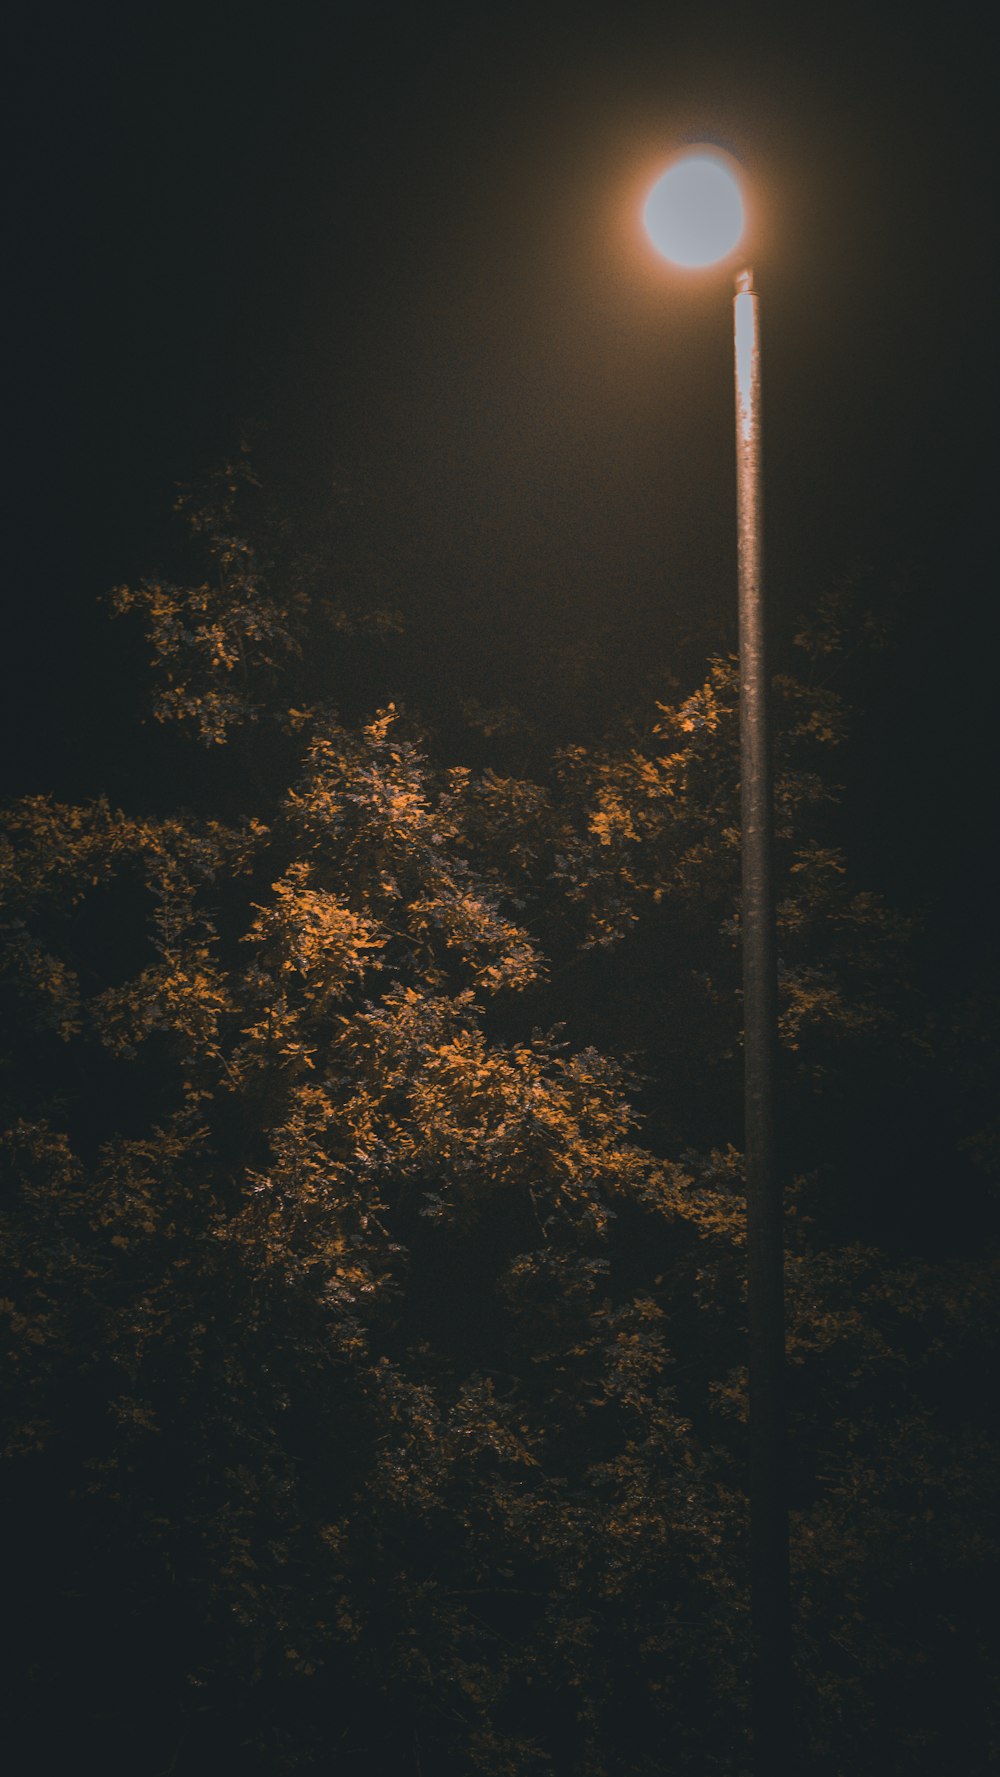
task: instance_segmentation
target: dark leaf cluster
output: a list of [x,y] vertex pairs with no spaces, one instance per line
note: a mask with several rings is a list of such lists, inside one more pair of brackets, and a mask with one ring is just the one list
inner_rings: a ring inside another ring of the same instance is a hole
[[[21,1643],[19,1701],[36,1771],[71,1766],[85,1746],[107,1773],[390,1773],[422,1777],[740,1777],[746,1770],[745,1213],[739,1131],[737,683],[733,661],[713,656],[699,685],[528,778],[504,767],[503,722],[492,767],[439,764],[419,726],[386,694],[356,723],[311,691],[316,636],[353,623],[313,563],[296,572],[238,527],[238,503],[254,478],[246,457],[183,511],[207,564],[196,585],[149,581],[114,602],[143,621],[153,661],[156,715],[216,749],[242,746],[249,722],[292,740],[295,761],[246,814],[159,816],[33,797],[6,810],[0,836],[6,1049],[2,1075],[6,1468],[22,1574],[8,1610]],[[912,927],[860,886],[825,827],[845,709],[807,672],[777,683],[782,1046],[789,1133],[787,1225],[794,1602],[801,1766],[820,1777],[989,1769],[996,1665],[982,1629],[998,1556],[985,1505],[999,1477],[981,1369],[998,1333],[991,1253],[890,1254],[850,1221],[862,1156],[841,1138],[864,1081],[922,1077],[935,1038],[906,970]],[[842,646],[849,620],[824,607],[803,645],[810,663]],[[967,1140],[988,1159],[993,1125],[971,1119]]]

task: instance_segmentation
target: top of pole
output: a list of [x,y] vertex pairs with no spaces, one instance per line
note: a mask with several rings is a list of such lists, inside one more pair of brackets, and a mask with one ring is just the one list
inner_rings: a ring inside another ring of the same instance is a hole
[[748,266],[743,269],[736,275],[735,284],[736,294],[754,293],[753,269]]

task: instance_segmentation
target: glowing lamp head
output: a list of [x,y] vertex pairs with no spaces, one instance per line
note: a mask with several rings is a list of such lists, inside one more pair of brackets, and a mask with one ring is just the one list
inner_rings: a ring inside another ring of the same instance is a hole
[[673,162],[652,187],[643,210],[644,225],[654,246],[661,255],[682,268],[694,269],[710,265],[726,258],[736,248],[744,229],[744,206],[738,181],[722,156],[699,149]]

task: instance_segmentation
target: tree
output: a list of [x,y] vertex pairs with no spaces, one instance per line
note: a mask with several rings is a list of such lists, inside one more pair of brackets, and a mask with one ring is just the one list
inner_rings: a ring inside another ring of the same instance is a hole
[[[26,1570],[19,1608],[27,1720],[42,1759],[60,1752],[50,1722],[57,1697],[73,1743],[88,1735],[109,1771],[207,1772],[225,1758],[251,1771],[575,1772],[616,1777],[744,1770],[743,1211],[736,1129],[736,713],[732,662],[714,658],[701,685],[599,746],[571,747],[533,777],[435,763],[419,726],[387,695],[374,715],[347,720],[317,693],[322,640],[389,630],[393,615],[333,607],[323,564],[295,564],[279,528],[251,544],[238,511],[255,482],[245,457],[183,509],[209,565],[194,587],[155,579],[115,595],[117,610],[141,614],[152,646],[157,716],[207,748],[206,810],[150,815],[31,797],[7,810],[3,831],[5,982],[14,1018],[5,1074],[9,1458]],[[843,855],[822,836],[831,791],[822,757],[843,730],[836,696],[788,674],[781,680],[782,1032],[797,1110],[791,1127],[789,1245],[796,1589],[804,1719],[816,1773],[932,1770],[945,1744],[985,1771],[989,1740],[985,1651],[973,1645],[971,1606],[995,1555],[978,1508],[995,1456],[972,1372],[991,1335],[987,1261],[890,1261],[853,1229],[848,1150],[836,1131],[890,1042],[919,1061],[928,1041],[914,997],[899,980],[907,926],[851,882]],[[964,1684],[960,1732],[928,1674]],[[824,612],[803,640],[813,655],[840,645]]]

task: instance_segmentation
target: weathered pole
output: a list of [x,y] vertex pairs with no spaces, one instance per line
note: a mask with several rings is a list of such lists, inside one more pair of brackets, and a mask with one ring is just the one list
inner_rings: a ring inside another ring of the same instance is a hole
[[765,633],[758,300],[749,268],[737,275],[734,308],[739,596],[743,1007],[749,1323],[749,1480],[753,1746],[756,1777],[784,1777],[788,1768],[791,1700],[788,1521],[784,1426],[784,1322],[782,1188],[775,1151],[774,1083],[777,1042],[777,998],[773,878],[773,798],[768,711],[769,674]]

